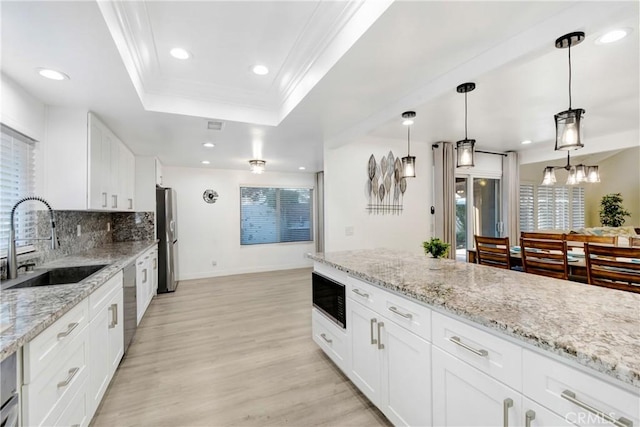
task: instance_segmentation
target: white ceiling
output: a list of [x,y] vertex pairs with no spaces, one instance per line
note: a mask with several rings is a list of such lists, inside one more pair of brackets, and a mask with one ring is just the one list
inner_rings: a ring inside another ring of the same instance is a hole
[[[478,87],[469,96],[469,137],[477,139],[477,148],[494,151],[521,150],[520,140],[533,139],[532,149],[553,150],[553,114],[568,107],[566,50],[554,49],[554,38],[578,29],[587,32],[587,39],[573,50],[573,106],[584,108],[587,145],[589,138],[629,131],[639,134],[639,58],[638,2],[460,2],[410,1],[353,3],[343,2],[103,2],[12,2],[0,1],[2,26],[2,71],[46,104],[89,109],[97,113],[137,155],[157,155],[164,164],[197,167],[203,159],[211,160],[210,168],[246,169],[249,158],[267,159],[267,170],[296,171],[303,165],[310,172],[322,169],[322,145],[337,146],[367,135],[404,139],[406,132],[399,122],[400,112],[411,109],[418,113],[411,140],[429,142],[463,139],[464,97],[454,91],[459,82],[474,81]],[[620,26],[634,29],[626,39],[605,47],[593,42],[604,30]],[[51,67],[67,73],[72,80],[57,82],[43,80],[34,70],[38,67]],[[169,47],[182,46],[194,54],[189,61],[177,61],[168,55]],[[255,76],[248,70],[256,63],[264,63],[272,70],[268,76]],[[225,119],[223,131],[206,130],[207,119]],[[200,145],[209,140],[217,147],[207,150]]]

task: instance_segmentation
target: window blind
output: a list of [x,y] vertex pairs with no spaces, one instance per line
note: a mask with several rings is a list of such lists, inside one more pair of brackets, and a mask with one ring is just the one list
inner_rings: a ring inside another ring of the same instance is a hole
[[241,245],[312,241],[312,189],[288,188],[254,187],[241,187]]
[[585,227],[585,212],[584,208],[585,204],[585,189],[581,187],[572,187],[571,208],[571,228],[581,228]]
[[[34,142],[25,136],[2,124],[0,128],[0,246],[0,256],[5,256],[7,248],[10,225],[10,212],[15,203],[22,198],[29,195],[33,195],[35,179],[35,163]],[[25,239],[34,238],[36,233],[36,216],[33,210],[26,209],[26,206],[20,206],[15,214],[14,221],[17,239]],[[27,241],[17,241],[15,246],[26,246],[32,243]]]
[[535,208],[534,189],[534,185],[530,184],[524,184],[520,186],[520,231],[535,231]]
[[580,187],[554,186],[536,186],[532,184],[520,184],[520,225],[521,231],[529,231],[553,229],[562,230],[584,227],[585,218],[584,209],[584,188]]

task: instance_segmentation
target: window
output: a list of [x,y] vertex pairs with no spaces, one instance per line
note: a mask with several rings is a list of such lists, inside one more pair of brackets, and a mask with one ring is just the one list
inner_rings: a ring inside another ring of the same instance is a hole
[[241,245],[312,241],[312,189],[291,188],[241,187]]
[[[29,195],[33,195],[35,178],[34,173],[35,165],[34,142],[23,135],[3,125],[0,129],[1,140],[0,145],[0,255],[5,256],[7,248],[10,225],[10,212],[15,203],[22,198]],[[16,232],[16,238],[21,239],[35,238],[36,229],[36,216],[33,210],[26,209],[26,206],[22,206],[16,211],[14,221]],[[16,246],[26,246],[32,243],[28,241],[17,241]]]
[[520,231],[530,231],[552,229],[566,230],[584,227],[584,188],[580,187],[556,186],[538,186],[531,184],[520,184]]

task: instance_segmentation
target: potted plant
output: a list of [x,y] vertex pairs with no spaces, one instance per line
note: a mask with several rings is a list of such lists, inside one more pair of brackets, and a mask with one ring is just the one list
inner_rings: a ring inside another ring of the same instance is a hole
[[447,256],[449,250],[450,244],[442,241],[438,238],[431,238],[430,241],[423,242],[423,247],[426,254],[431,254],[435,258],[441,258]]
[[622,203],[623,199],[620,193],[611,193],[602,197],[601,204],[601,208],[599,212],[600,219],[603,226],[619,227],[623,225],[625,221],[624,216],[630,216],[630,212],[626,210],[622,207]]

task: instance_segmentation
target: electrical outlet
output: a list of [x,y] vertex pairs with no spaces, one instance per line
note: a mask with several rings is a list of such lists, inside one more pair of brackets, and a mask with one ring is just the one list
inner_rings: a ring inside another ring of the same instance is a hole
[[111,231],[111,223],[109,222],[107,222],[107,231]]
[[81,226],[79,223],[77,226],[77,236],[80,237],[82,233],[81,230]]
[[345,227],[345,236],[352,236],[354,233],[354,226],[349,226]]
[[211,264],[213,265],[211,266],[215,266],[213,267],[217,266],[217,262],[216,260],[212,260]]

